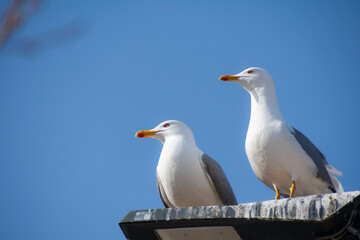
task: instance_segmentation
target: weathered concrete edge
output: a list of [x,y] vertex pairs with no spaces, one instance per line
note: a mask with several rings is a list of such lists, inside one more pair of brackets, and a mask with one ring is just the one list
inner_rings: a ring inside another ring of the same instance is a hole
[[238,219],[287,220],[305,220],[316,221],[323,220],[330,216],[349,203],[356,199],[360,200],[360,191],[349,192],[318,195],[313,195],[304,197],[290,198],[278,200],[272,200],[260,202],[245,203],[232,206],[204,206],[198,207],[176,208],[153,209],[133,211],[129,212],[120,223],[133,222],[167,221],[172,220],[197,219],[235,218]]

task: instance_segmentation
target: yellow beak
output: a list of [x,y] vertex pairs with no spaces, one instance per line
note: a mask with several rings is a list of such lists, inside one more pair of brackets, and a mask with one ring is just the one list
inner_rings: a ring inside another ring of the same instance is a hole
[[240,77],[232,75],[222,75],[219,79],[219,80],[226,81],[231,81],[238,80]]
[[141,130],[143,131],[138,131],[135,136],[136,137],[144,138],[145,137],[151,137],[155,135],[158,131],[146,130]]

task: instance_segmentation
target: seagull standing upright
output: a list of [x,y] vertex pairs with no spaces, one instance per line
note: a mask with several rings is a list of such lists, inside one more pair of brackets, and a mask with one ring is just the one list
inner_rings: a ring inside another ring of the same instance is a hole
[[163,143],[163,147],[158,164],[156,174],[158,190],[162,201],[166,208],[214,205],[236,205],[237,203],[234,193],[221,167],[211,158],[200,150],[196,145],[193,134],[189,127],[180,121],[170,120],[160,124],[152,130],[145,130],[137,132],[135,136],[141,138],[145,137],[154,138]]
[[222,75],[219,80],[236,82],[251,94],[251,116],[246,138],[245,149],[251,166],[257,177],[267,186],[275,190],[276,194],[275,199],[280,199],[280,195],[287,197],[300,196],[338,192],[344,192],[341,184],[335,176],[336,175],[341,176],[341,172],[328,164],[325,157],[311,141],[306,136],[286,122],[279,109],[276,94],[273,78],[266,70],[256,67],[252,67],[234,75]]

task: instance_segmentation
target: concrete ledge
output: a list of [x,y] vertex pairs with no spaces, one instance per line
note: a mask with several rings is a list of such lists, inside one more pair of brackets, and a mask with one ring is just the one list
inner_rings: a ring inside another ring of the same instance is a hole
[[360,191],[350,192],[332,194],[316,195],[294,198],[241,204],[234,206],[211,206],[180,208],[158,209],[154,209],[134,211],[129,212],[119,224],[128,239],[160,239],[154,229],[181,228],[219,226],[229,226],[233,227],[242,239],[331,239],[329,235],[340,234],[338,239],[357,239],[356,232],[350,233],[347,225],[346,230],[341,230],[348,224],[352,228],[360,231],[360,211],[359,207],[360,199]]

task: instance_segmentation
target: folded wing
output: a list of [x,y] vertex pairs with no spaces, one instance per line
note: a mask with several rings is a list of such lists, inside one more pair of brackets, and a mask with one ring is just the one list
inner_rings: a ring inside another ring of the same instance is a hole
[[221,200],[224,205],[237,205],[237,201],[233,191],[229,182],[225,174],[219,164],[214,160],[210,157],[204,153],[200,156],[200,161],[205,172],[211,183],[212,183],[216,190]]

